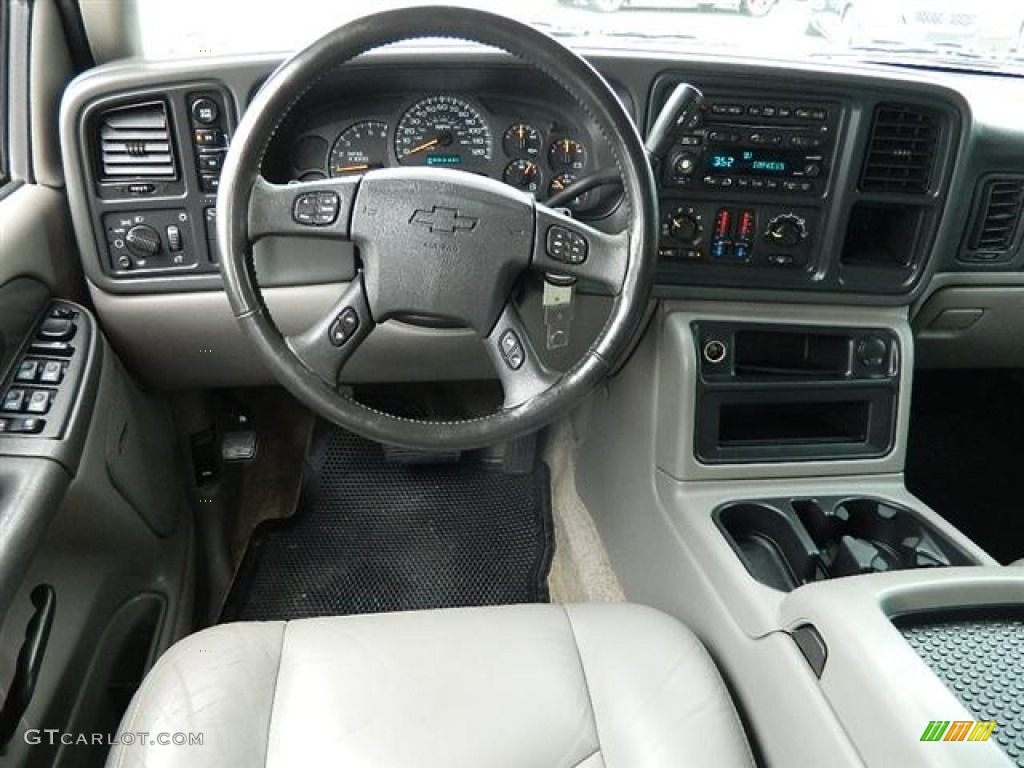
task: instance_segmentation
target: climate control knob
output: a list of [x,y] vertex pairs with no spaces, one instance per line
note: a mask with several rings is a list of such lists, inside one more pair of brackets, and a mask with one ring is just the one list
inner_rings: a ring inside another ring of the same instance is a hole
[[688,245],[694,245],[698,243],[703,233],[702,221],[700,216],[693,208],[685,207],[680,207],[671,211],[666,217],[663,223],[662,230],[663,236]]
[[771,219],[767,224],[764,236],[766,241],[776,246],[783,247],[793,247],[801,243],[808,235],[805,220],[794,214],[782,214]]
[[145,225],[138,225],[133,227],[126,233],[124,238],[127,249],[136,257],[143,258],[153,256],[160,252],[162,244],[159,233],[152,227]]

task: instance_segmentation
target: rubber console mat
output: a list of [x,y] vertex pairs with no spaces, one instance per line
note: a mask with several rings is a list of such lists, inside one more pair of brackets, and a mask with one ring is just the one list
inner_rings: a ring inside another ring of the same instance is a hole
[[385,463],[382,447],[328,424],[319,423],[308,460],[295,516],[261,523],[254,531],[222,612],[221,621],[270,620],[449,607],[548,601],[547,578],[554,546],[547,467],[541,463],[528,475],[511,475],[467,462],[422,466]]

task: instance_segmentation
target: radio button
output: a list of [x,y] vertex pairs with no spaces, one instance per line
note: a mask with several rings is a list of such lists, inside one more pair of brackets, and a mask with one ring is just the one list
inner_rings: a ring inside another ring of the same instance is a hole
[[750,179],[750,188],[757,190],[761,190],[765,189],[766,185],[765,180],[760,178],[755,177]]
[[708,135],[708,139],[713,142],[724,143],[735,143],[740,140],[740,136],[735,133],[727,131],[711,131]]
[[763,108],[759,105],[751,105],[747,107],[747,113],[752,116],[762,116],[763,112]]
[[766,179],[765,184],[766,188],[773,191],[778,190],[780,186],[778,181],[773,179]]
[[777,111],[778,118],[787,119],[792,117],[793,113],[792,108],[788,107],[784,107],[780,106]]
[[823,140],[817,137],[803,136],[790,136],[789,144],[794,147],[809,148],[817,148],[823,145]]
[[764,105],[761,109],[761,114],[765,117],[771,118],[776,116],[778,111],[778,107],[771,105]]
[[702,142],[701,136],[691,135],[680,136],[677,143],[683,146],[699,146]]
[[782,136],[774,133],[769,133],[755,132],[750,134],[748,138],[751,143],[757,145],[777,145],[782,143]]

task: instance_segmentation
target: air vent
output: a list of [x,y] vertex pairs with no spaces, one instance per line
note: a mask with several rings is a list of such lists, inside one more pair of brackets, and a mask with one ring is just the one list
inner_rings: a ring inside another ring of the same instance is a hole
[[968,240],[966,251],[961,258],[971,261],[1000,261],[1009,258],[1017,237],[1024,205],[1024,178],[999,178],[985,181],[981,186],[975,208],[975,216]]
[[875,110],[868,150],[861,178],[861,190],[865,192],[881,192],[923,194],[928,192],[936,155],[939,132],[939,119],[936,113],[914,106],[887,103],[878,105]]
[[127,181],[137,179],[175,179],[176,171],[166,104],[159,101],[106,111],[101,117],[99,125],[101,181]]

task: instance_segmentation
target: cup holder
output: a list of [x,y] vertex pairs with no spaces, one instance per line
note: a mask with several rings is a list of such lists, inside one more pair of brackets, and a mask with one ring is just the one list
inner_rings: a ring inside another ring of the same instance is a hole
[[753,577],[763,584],[787,592],[805,583],[860,574],[917,568],[977,564],[955,545],[908,508],[889,502],[871,498],[831,497],[736,502],[722,506],[714,512],[714,520]]

